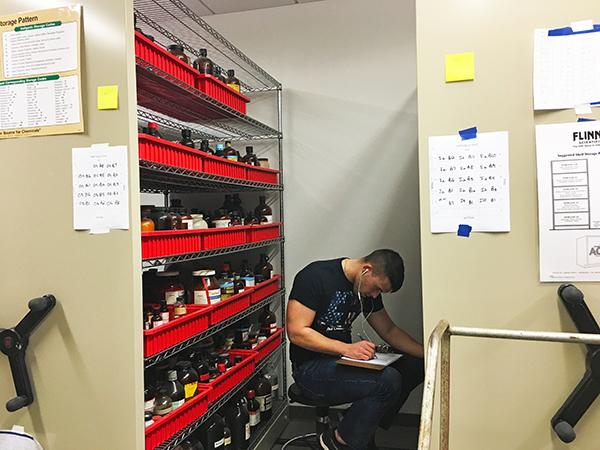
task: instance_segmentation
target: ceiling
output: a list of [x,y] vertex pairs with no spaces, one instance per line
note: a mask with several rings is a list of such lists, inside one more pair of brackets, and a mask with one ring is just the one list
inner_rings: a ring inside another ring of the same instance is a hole
[[183,0],[195,13],[201,16],[205,16],[243,11],[292,5],[297,4],[313,2],[322,0]]

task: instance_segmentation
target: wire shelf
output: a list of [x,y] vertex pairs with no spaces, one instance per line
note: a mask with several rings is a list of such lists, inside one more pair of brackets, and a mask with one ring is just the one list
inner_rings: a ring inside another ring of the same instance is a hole
[[206,330],[198,334],[187,340],[166,349],[161,352],[144,359],[144,365],[145,369],[165,360],[210,336],[229,327],[238,321],[258,311],[275,300],[280,298],[285,294],[285,290],[282,289],[277,292],[244,310],[237,314],[210,327]]
[[268,240],[235,246],[219,248],[197,252],[158,258],[142,260],[142,269],[162,266],[171,264],[198,260],[217,256],[235,253],[269,246],[279,244],[284,242],[284,237]]
[[203,172],[198,172],[187,169],[169,166],[144,160],[140,160],[140,177],[141,191],[147,193],[161,193],[165,191],[178,193],[191,192],[212,192],[216,191],[220,192],[265,191],[283,191],[283,185],[230,178]]
[[220,129],[214,123],[211,127],[205,123],[199,124],[189,122],[181,121],[152,110],[142,107],[138,107],[138,127],[146,126],[147,122],[155,122],[161,125],[161,133],[165,139],[178,142],[181,138],[181,130],[188,129],[192,131],[192,140],[197,141],[206,140],[219,142],[223,141],[242,142],[250,142],[262,140],[274,140],[280,137],[276,134],[270,134],[251,136],[240,136],[230,130]]
[[282,136],[275,129],[239,112],[180,80],[136,56],[137,90],[137,104],[154,111],[159,111],[166,115],[179,120],[203,125],[210,128],[223,130],[240,138],[252,138],[260,136]]
[[182,0],[135,0],[134,5],[135,12],[138,19],[138,25],[145,32],[154,36],[156,41],[165,47],[173,43],[180,43],[190,55],[199,56],[199,48],[207,48],[211,60],[223,70],[234,69],[244,92],[260,92],[277,90],[281,88],[281,84],[225,38],[195,13]]
[[[196,420],[179,432],[155,448],[155,450],[172,450],[186,439],[214,414],[228,402],[250,381],[251,377],[237,385],[214,403],[210,405],[208,411]],[[276,421],[287,406],[287,401],[284,396],[284,400],[277,401],[277,410],[273,411],[271,422],[265,424],[264,428],[257,431],[251,440],[251,444],[259,442],[270,427],[270,424]],[[265,368],[268,364],[273,363],[282,357],[287,343],[284,338],[282,343],[266,358],[256,364],[255,374]],[[249,448],[254,448],[250,445]]]

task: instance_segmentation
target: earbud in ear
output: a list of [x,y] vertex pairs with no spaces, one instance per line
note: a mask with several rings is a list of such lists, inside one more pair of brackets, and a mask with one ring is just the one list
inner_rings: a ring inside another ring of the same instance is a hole
[[361,272],[361,276],[366,274],[367,273],[369,269],[365,269]]

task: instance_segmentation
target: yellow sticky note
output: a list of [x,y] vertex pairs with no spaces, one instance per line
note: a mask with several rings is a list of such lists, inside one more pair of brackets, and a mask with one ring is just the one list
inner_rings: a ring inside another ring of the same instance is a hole
[[118,85],[112,85],[110,86],[98,86],[97,91],[97,96],[98,110],[109,110],[118,109]]
[[474,52],[467,52],[465,53],[445,55],[445,76],[446,82],[450,82],[474,80]]

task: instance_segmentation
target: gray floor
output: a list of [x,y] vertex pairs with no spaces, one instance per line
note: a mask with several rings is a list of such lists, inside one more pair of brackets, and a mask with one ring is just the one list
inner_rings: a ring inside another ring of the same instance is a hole
[[[417,448],[418,436],[418,427],[413,427],[392,426],[389,430],[378,430],[376,437],[376,442],[380,450],[392,449],[403,450],[414,450]],[[281,436],[282,438],[287,439],[296,436],[314,432],[315,426],[313,421],[307,420],[294,419],[286,427]],[[303,447],[290,445],[285,450],[307,450],[307,447]],[[271,450],[280,450],[282,445],[275,445]]]

